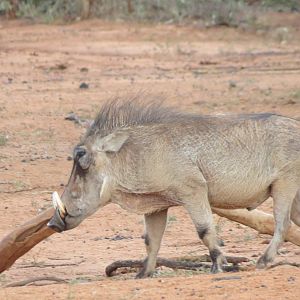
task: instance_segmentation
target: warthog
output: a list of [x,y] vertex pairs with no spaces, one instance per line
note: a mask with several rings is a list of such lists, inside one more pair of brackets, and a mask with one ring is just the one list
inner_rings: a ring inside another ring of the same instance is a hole
[[274,235],[264,254],[259,259],[257,265],[260,269],[273,260],[289,226],[291,219],[300,227],[300,195],[296,196],[300,186],[300,122],[293,119],[273,114],[259,114],[208,116],[180,113],[153,103],[144,105],[138,103],[113,101],[104,105],[93,123],[82,140],[74,149],[74,162],[72,172],[68,183],[61,198],[56,199],[58,206],[49,226],[59,231],[68,230],[77,226],[86,218],[108,203],[116,203],[126,210],[140,214],[144,214],[146,234],[145,242],[148,255],[143,268],[137,276],[139,278],[150,276],[155,270],[156,260],[167,221],[168,207],[183,205],[189,214],[203,243],[208,247],[212,262],[212,272],[219,272],[226,261],[219,247],[214,226],[211,207],[226,209],[246,208],[250,210],[254,209],[271,196],[274,201],[274,215],[276,223]]

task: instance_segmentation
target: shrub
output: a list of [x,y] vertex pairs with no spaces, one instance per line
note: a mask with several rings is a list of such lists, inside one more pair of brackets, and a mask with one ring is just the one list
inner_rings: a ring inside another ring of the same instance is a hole
[[[256,0],[212,0],[208,1],[204,0],[62,0],[0,0],[0,11],[8,11],[13,9],[17,10],[16,15],[20,17],[24,17],[36,19],[42,19],[49,22],[60,19],[66,21],[74,20],[78,18],[97,17],[108,19],[120,19],[180,22],[187,19],[200,20],[208,25],[215,25],[238,26],[244,22],[248,22],[254,17],[257,5],[260,7],[283,7],[290,10],[296,10],[300,8],[299,0],[266,0],[262,1]],[[12,3],[18,2],[17,6],[12,7]]]

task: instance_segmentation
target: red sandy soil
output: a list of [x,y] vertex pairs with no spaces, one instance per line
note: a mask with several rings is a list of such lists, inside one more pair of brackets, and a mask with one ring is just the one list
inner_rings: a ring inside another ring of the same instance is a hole
[[[0,84],[0,237],[51,205],[51,192],[55,190],[61,192],[68,179],[72,162],[67,160],[84,129],[63,118],[72,111],[84,118],[92,118],[104,101],[110,97],[134,94],[141,91],[156,95],[165,95],[167,103],[183,110],[199,113],[256,112],[272,112],[300,118],[300,18],[297,14],[273,16],[273,26],[267,30],[244,31],[230,28],[198,28],[194,26],[150,25],[119,23],[108,23],[94,20],[67,25],[40,25],[22,21],[10,21],[0,20]],[[161,268],[155,278],[135,281],[133,273],[107,278],[104,273],[105,266],[118,259],[143,259],[145,251],[141,236],[143,232],[142,216],[130,214],[115,205],[109,205],[96,213],[75,229],[61,234],[56,234],[42,242],[20,259],[7,271],[0,275],[0,299],[284,299],[300,299],[300,269],[292,266],[283,266],[268,270],[211,275],[206,273],[173,270]],[[169,222],[160,253],[160,257],[193,256],[207,253],[206,248],[200,242],[189,218],[182,208],[170,209]],[[228,255],[247,256],[253,265],[271,238],[246,227],[216,216],[217,231],[225,242],[224,252]],[[37,276],[53,276],[69,280],[69,283],[9,288],[4,288],[4,284]],[[300,262],[300,248],[285,242],[276,261]],[[269,212],[272,206],[269,200],[263,208]],[[88,89],[78,88],[83,81],[89,85]],[[285,28],[279,27],[282,21],[287,20]],[[230,277],[225,280],[217,280],[221,277]]]

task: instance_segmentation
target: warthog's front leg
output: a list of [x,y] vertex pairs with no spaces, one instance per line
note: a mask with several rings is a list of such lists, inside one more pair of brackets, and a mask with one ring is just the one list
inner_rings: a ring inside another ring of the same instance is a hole
[[185,207],[190,215],[196,228],[197,232],[199,236],[202,240],[204,244],[208,247],[212,263],[211,272],[213,273],[222,272],[222,265],[227,262],[220,249],[218,240],[213,222],[213,218],[211,208],[208,199],[206,188],[204,188],[194,192],[187,195]]
[[166,226],[167,220],[167,213],[168,209],[164,209],[166,210],[143,216],[145,217],[145,225],[146,229],[145,242],[147,253],[147,257],[144,263],[144,266],[141,271],[137,274],[136,278],[143,278],[151,276],[155,270],[157,257],[164,231]]

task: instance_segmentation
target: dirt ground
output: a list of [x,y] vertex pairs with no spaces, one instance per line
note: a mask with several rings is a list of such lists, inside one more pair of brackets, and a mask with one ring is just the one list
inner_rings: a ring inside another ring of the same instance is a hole
[[[73,112],[84,118],[90,118],[95,115],[99,106],[108,98],[142,92],[166,96],[166,103],[184,110],[198,113],[257,112],[272,112],[300,118],[300,15],[282,15],[271,17],[275,26],[266,30],[259,29],[249,32],[224,27],[206,29],[195,26],[153,25],[110,23],[92,20],[68,25],[36,25],[26,21],[0,21],[0,237],[51,205],[51,192],[55,190],[61,192],[68,179],[72,162],[68,159],[84,128],[64,119],[68,113]],[[143,229],[142,216],[130,214],[114,205],[109,205],[92,216],[72,231],[54,235],[42,242],[20,259],[7,271],[0,275],[0,299],[226,299],[300,299],[300,269],[292,266],[283,266],[267,270],[212,275],[205,273],[186,271],[174,271],[162,267],[154,279],[134,280],[134,273],[107,278],[104,273],[105,266],[117,259],[141,259],[146,255],[142,238]],[[200,242],[189,218],[182,208],[170,209],[168,225],[159,256],[167,258],[184,255],[197,256],[208,252]],[[253,266],[271,238],[246,227],[215,216],[217,230],[225,243],[223,250],[228,255],[247,256]],[[19,287],[2,288],[7,283],[38,276],[53,276],[69,280],[69,283]],[[276,261],[300,262],[300,248],[285,242]],[[272,206],[269,200],[263,208],[269,212]],[[286,20],[285,27],[279,27],[282,19]],[[88,88],[80,88],[81,83],[86,83]]]

